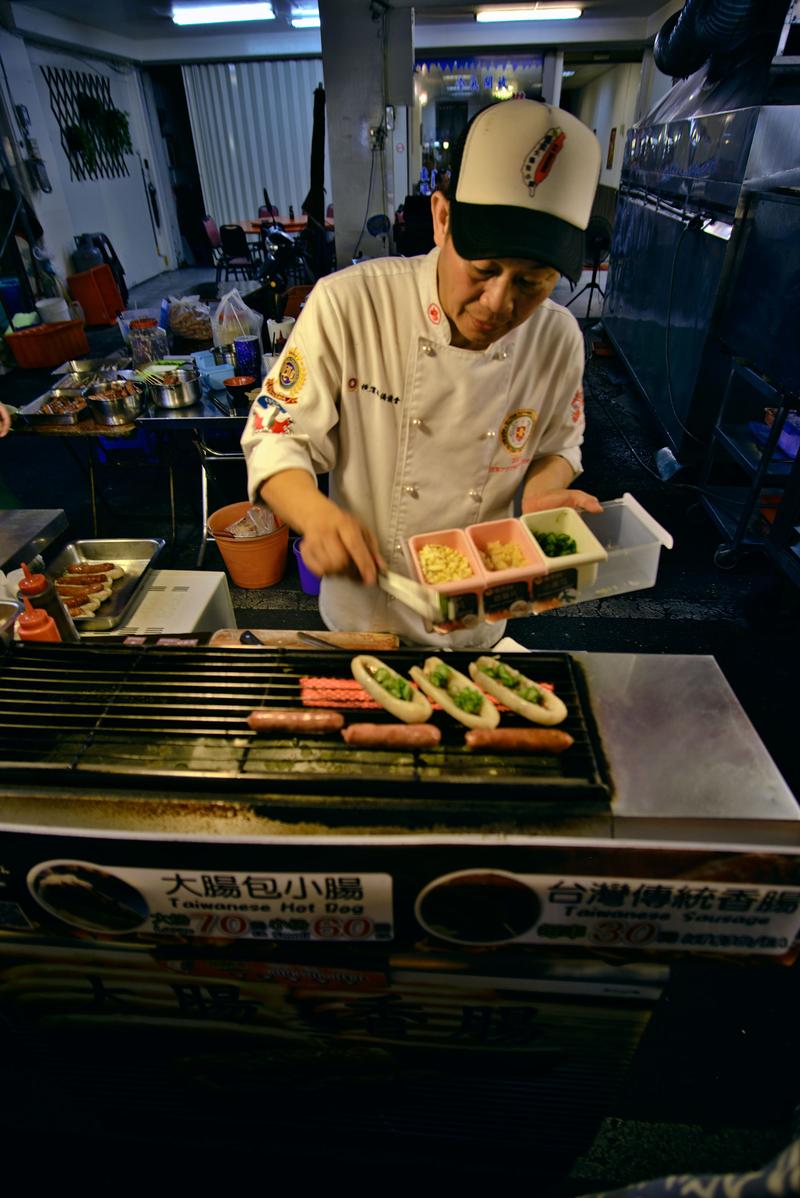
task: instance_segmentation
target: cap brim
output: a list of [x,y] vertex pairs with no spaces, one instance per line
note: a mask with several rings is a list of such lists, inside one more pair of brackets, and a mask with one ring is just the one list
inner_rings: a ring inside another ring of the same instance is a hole
[[584,258],[584,231],[549,213],[537,212],[511,205],[482,205],[461,203],[453,199],[450,203],[450,230],[457,253],[464,259],[523,258],[553,267],[575,284],[579,280]]

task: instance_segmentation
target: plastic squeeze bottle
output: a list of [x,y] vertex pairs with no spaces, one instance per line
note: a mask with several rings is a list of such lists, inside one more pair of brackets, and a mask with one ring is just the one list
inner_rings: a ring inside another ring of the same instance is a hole
[[34,608],[43,609],[53,618],[59,633],[59,639],[64,642],[79,642],[80,638],[70,614],[64,605],[55,587],[49,578],[42,573],[32,573],[26,564],[22,563],[24,578],[18,583],[18,596],[20,600],[29,599]]
[[16,625],[21,641],[38,641],[57,642],[61,640],[55,621],[44,608],[34,608],[28,598],[24,596],[23,600],[26,610],[17,619]]

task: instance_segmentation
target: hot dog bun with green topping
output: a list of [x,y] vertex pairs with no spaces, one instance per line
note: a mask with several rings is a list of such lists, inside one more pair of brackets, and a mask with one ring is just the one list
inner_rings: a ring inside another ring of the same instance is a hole
[[540,686],[497,658],[483,655],[469,665],[470,676],[480,688],[497,699],[511,710],[532,722],[547,726],[553,726],[562,722],[567,716],[567,708],[561,699],[545,688]]
[[495,728],[499,722],[499,714],[496,707],[482,690],[475,688],[469,678],[457,671],[437,657],[427,658],[422,669],[414,665],[409,673],[427,695],[458,721],[470,728]]
[[354,677],[371,697],[399,720],[409,724],[422,723],[429,719],[432,713],[432,708],[426,697],[404,677],[375,657],[368,655],[358,655],[351,661],[351,669]]

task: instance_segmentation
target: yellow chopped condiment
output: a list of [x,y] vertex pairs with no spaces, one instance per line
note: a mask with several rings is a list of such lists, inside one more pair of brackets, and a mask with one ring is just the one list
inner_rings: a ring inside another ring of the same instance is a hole
[[526,560],[522,551],[518,545],[512,542],[504,544],[499,541],[488,542],[486,550],[480,552],[486,568],[494,571],[514,568],[524,565]]
[[435,585],[471,577],[473,572],[468,561],[463,554],[456,550],[440,544],[430,543],[421,548],[418,555],[424,578],[430,584]]

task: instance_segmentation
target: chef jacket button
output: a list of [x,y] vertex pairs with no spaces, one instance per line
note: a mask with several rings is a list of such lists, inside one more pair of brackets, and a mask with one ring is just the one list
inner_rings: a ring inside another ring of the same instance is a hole
[[475,489],[471,489],[469,492],[469,496],[472,500],[476,501],[480,501],[481,497],[481,493]]
[[423,341],[421,346],[422,352],[429,356],[435,356],[435,351],[433,345],[427,341]]
[[404,493],[408,495],[413,497],[417,497],[418,493],[417,488],[412,485],[408,485],[403,488]]
[[396,552],[401,553],[403,550],[403,546],[402,542],[397,542],[394,547],[395,551]]
[[416,417],[412,418],[410,423],[415,427],[420,427],[424,424],[421,418]]
[[505,348],[500,350],[495,353],[494,358],[497,361],[503,361],[507,359],[509,355],[509,351]]
[[495,430],[488,430],[483,436],[487,439],[495,438],[497,434]]

